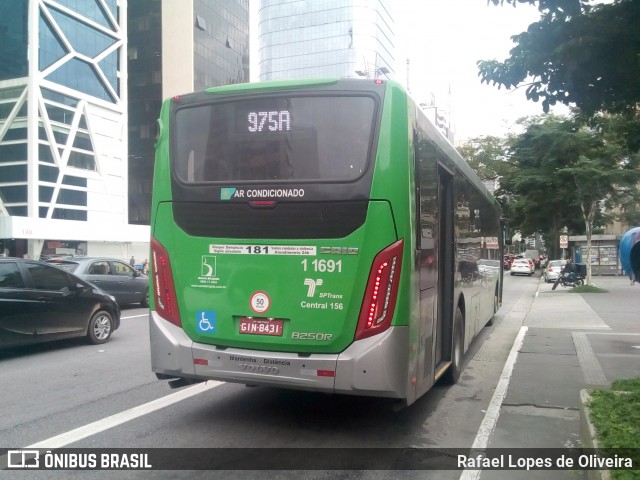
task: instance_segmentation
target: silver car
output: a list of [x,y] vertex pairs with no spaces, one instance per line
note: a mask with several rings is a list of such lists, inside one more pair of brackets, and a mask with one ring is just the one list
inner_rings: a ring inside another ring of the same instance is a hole
[[47,262],[73,274],[88,282],[92,283],[115,297],[119,305],[134,304],[139,303],[142,307],[147,307],[149,303],[149,284],[148,277],[135,269],[125,262],[117,259],[102,257],[80,257],[76,258],[56,258],[47,260]]
[[544,279],[546,283],[554,282],[558,277],[560,273],[566,264],[566,260],[550,260],[544,269],[543,274]]
[[529,259],[523,258],[518,258],[514,260],[511,266],[510,275],[522,274],[530,276],[533,274],[534,270],[531,265]]

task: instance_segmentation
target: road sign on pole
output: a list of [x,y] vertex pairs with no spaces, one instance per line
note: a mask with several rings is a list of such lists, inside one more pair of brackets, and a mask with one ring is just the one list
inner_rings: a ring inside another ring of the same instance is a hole
[[560,248],[564,249],[567,248],[568,248],[568,236],[566,235],[561,235],[560,238]]

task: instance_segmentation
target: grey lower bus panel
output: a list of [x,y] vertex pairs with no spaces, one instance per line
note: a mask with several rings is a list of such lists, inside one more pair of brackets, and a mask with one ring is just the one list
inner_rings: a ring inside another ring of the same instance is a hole
[[[337,393],[395,398],[407,398],[408,327],[393,327],[381,334],[355,342],[339,354],[312,354],[308,356],[300,356],[296,353],[249,350],[234,348],[219,349],[214,346],[193,342],[182,329],[161,318],[154,310],[149,312],[150,325],[151,359],[152,370],[162,378],[172,377],[205,380],[209,379],[249,384]],[[195,358],[200,360],[198,364],[193,363]]]

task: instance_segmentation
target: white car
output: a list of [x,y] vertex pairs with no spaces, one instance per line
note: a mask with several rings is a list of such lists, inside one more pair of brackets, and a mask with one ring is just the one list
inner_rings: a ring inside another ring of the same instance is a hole
[[533,272],[529,260],[524,258],[515,259],[511,266],[510,275],[520,274],[524,274],[530,276],[534,273]]
[[558,277],[562,269],[563,269],[567,262],[566,260],[550,260],[547,264],[543,272],[544,279],[546,283],[554,282]]

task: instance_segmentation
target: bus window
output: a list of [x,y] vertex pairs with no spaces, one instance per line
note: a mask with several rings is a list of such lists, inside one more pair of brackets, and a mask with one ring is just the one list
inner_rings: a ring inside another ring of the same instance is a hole
[[374,99],[366,96],[335,97],[330,95],[307,97],[277,97],[189,106],[178,110],[176,116],[174,167],[180,179],[187,183],[210,182],[313,180],[328,180],[345,181],[358,179],[365,171],[371,142],[375,105]]

